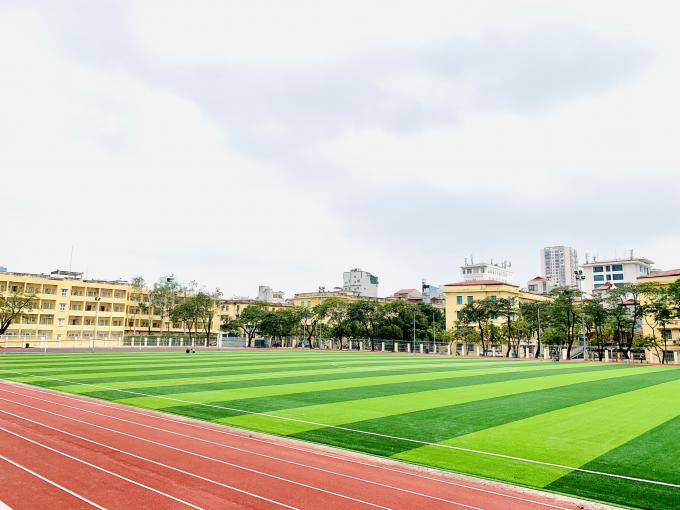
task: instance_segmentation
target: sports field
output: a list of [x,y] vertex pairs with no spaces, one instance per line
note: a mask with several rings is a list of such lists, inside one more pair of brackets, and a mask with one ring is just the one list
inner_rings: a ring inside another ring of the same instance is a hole
[[634,507],[666,509],[680,507],[680,369],[657,366],[569,363],[492,359],[429,357],[408,355],[298,351],[237,351],[233,352],[56,354],[0,355],[0,377],[6,379],[270,433],[352,449],[411,462]]

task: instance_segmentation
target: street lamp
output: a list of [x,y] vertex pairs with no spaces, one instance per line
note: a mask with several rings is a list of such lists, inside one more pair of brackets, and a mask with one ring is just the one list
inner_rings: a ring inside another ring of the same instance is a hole
[[91,348],[94,352],[95,344],[96,346],[97,330],[98,322],[99,304],[101,300],[101,296],[99,294],[95,299],[96,304],[94,329],[93,338]]
[[[582,303],[583,301],[582,281],[586,278],[582,270],[575,270],[574,272],[575,278],[577,282],[579,291],[579,296]],[[583,316],[581,318],[582,325],[583,345],[583,358],[585,362],[587,358],[586,345],[585,320]]]

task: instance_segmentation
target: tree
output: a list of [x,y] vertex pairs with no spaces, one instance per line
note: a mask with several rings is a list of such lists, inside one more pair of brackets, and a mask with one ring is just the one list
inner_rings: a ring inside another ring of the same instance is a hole
[[35,308],[37,301],[33,294],[26,294],[19,290],[0,294],[0,335],[4,334],[15,320],[20,320],[28,312]]
[[283,339],[294,335],[300,324],[300,310],[296,309],[284,309],[273,311],[265,311],[262,317],[260,325],[260,333],[264,336],[271,337],[273,346],[275,344],[279,346],[283,346]]
[[362,332],[369,341],[372,351],[375,350],[375,339],[384,316],[383,310],[375,301],[367,300],[359,300],[351,303],[348,308],[349,319],[359,325]]
[[211,293],[200,291],[196,295],[189,298],[193,303],[192,309],[193,309],[196,315],[196,322],[201,324],[205,334],[206,344],[208,343],[212,329],[214,318],[217,311],[218,304],[222,294],[219,289],[216,289]]
[[[148,304],[160,318],[159,329],[159,333],[162,333],[163,322],[166,317],[170,318],[173,309],[177,303],[179,287],[175,282],[166,282],[155,284],[153,288],[148,294]],[[168,333],[170,329],[170,320],[168,323]]]
[[644,310],[641,305],[640,298],[649,284],[644,283],[640,284],[624,283],[619,287],[612,289],[608,294],[605,302],[608,308],[611,320],[615,327],[614,337],[618,345],[618,349],[627,360],[630,356],[630,354],[636,335],[636,329],[640,324]]
[[[153,307],[151,303],[150,292],[143,277],[141,276],[137,276],[132,279],[131,285],[132,289],[131,296],[131,301],[135,303],[137,312],[147,316],[147,326],[148,334],[151,335]],[[135,334],[136,332],[136,320],[135,322]]]
[[487,327],[490,323],[496,313],[496,309],[495,302],[488,300],[478,300],[464,305],[460,312],[460,323],[463,325],[474,325],[478,328],[479,338],[479,342],[482,348],[482,356],[485,356],[489,346],[489,338],[488,333],[494,331],[489,331]]
[[316,333],[318,325],[324,320],[325,320],[329,312],[329,305],[327,301],[324,301],[311,308],[301,308],[299,311],[299,316],[303,332],[305,333],[309,348],[313,348],[312,342],[312,338]]
[[[667,343],[670,337],[670,332],[668,329],[668,325],[676,313],[673,308],[673,304],[666,289],[660,285],[652,283],[647,283],[642,291],[645,295],[646,299],[642,306],[644,315],[644,319],[650,327],[652,331],[651,337],[657,346],[662,346],[663,351],[659,357],[661,363],[665,364],[665,353],[668,349]],[[656,338],[656,330],[660,331],[660,338]],[[654,348],[658,355],[658,348]]]
[[495,306],[499,316],[501,316],[504,320],[504,325],[503,336],[505,337],[507,344],[506,357],[509,357],[512,349],[517,353],[519,349],[518,343],[515,342],[515,337],[513,329],[513,323],[516,313],[516,300],[512,297],[507,298],[501,298],[497,300]]
[[580,317],[577,303],[580,293],[578,290],[567,287],[559,287],[550,293],[556,298],[550,305],[548,311],[548,318],[552,328],[561,329],[563,334],[558,336],[565,342],[562,345],[566,346],[567,352],[567,360],[571,355],[571,350],[575,341],[577,332],[577,324]]
[[174,322],[179,322],[183,324],[184,329],[188,332],[189,337],[193,342],[193,334],[198,326],[198,313],[196,309],[197,301],[191,297],[185,297],[180,303],[173,307],[170,318]]
[[244,308],[239,317],[239,324],[247,340],[247,347],[252,347],[252,340],[259,329],[267,312],[264,303],[255,303],[257,304],[250,305]]
[[350,328],[349,310],[348,303],[344,300],[337,298],[330,298],[325,301],[327,308],[327,312],[329,331],[330,335],[338,342],[339,349],[343,350],[343,338],[347,335]]
[[539,358],[541,354],[542,343],[541,338],[542,329],[545,324],[547,318],[546,314],[550,303],[538,302],[534,302],[532,303],[527,302],[523,303],[520,303],[520,315],[526,322],[529,330],[528,333],[528,339],[535,336],[537,341],[537,346],[535,354],[535,358]]
[[457,351],[452,344],[454,341],[463,343],[463,347],[465,350],[465,344],[476,344],[480,343],[480,333],[475,327],[458,322],[454,328],[450,333],[450,347],[453,353]]
[[590,345],[595,347],[598,353],[599,361],[603,360],[605,348],[613,336],[612,331],[611,324],[614,323],[610,311],[604,304],[603,300],[598,298],[584,300],[582,307],[583,315],[586,330],[586,334],[589,340]]

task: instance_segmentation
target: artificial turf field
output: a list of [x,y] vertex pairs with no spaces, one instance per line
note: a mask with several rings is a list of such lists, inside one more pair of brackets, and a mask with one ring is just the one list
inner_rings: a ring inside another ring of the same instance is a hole
[[408,355],[306,351],[233,351],[187,353],[167,352],[72,354],[25,354],[0,356],[0,378],[231,425],[390,457],[401,460],[627,506],[659,509],[680,508],[680,369],[672,367],[421,356]]

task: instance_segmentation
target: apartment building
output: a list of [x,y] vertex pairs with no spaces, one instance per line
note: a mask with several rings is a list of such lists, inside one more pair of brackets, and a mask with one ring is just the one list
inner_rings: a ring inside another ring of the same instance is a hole
[[56,270],[48,275],[10,272],[0,272],[0,294],[20,293],[35,296],[35,308],[13,323],[5,334],[12,336],[39,337],[49,340],[87,339],[99,336],[114,339],[122,339],[125,331],[125,324],[130,288],[129,283],[120,281],[84,280],[82,273]]
[[466,258],[464,264],[461,268],[461,274],[464,281],[494,280],[506,283],[512,283],[514,274],[511,263],[506,261],[499,263],[494,263],[492,259],[490,262],[483,262],[475,263],[471,257],[470,262]]
[[540,261],[541,269],[541,275],[550,281],[554,287],[576,287],[577,283],[575,277],[575,272],[578,268],[578,258],[577,251],[573,248],[566,246],[552,246],[550,247],[544,247],[541,251]]
[[631,257],[624,259],[615,258],[617,259],[596,260],[595,258],[588,260],[582,266],[584,279],[582,283],[582,291],[588,295],[592,295],[594,289],[608,282],[617,287],[625,283],[635,283],[637,279],[651,274],[652,266],[654,262],[649,259],[642,257]]
[[359,268],[355,268],[343,273],[343,290],[349,292],[354,292],[363,297],[370,297],[374,298],[378,296],[378,277],[370,273]]

